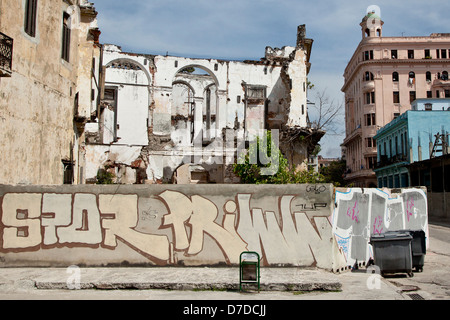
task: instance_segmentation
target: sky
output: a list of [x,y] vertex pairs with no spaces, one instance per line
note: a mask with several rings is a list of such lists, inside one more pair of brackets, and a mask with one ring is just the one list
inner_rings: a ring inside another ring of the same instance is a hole
[[[100,42],[119,45],[124,51],[149,54],[166,54],[194,58],[211,58],[229,60],[258,60],[264,56],[266,45],[271,47],[296,46],[297,25],[306,24],[307,37],[314,40],[311,56],[312,67],[308,78],[315,86],[307,99],[315,103],[314,93],[325,90],[331,101],[342,104],[345,98],[341,90],[344,83],[343,72],[362,38],[360,23],[368,8],[374,5],[379,6],[381,18],[384,22],[383,36],[427,36],[433,33],[443,33],[450,32],[448,25],[448,12],[450,12],[450,0],[411,0],[407,1],[387,0],[369,1],[341,0],[337,1],[311,0],[120,0],[92,0],[98,12],[98,23],[101,31]],[[320,142],[322,148],[321,155],[325,157],[341,157],[340,145],[345,137],[344,116],[337,120],[336,133],[327,133]]]

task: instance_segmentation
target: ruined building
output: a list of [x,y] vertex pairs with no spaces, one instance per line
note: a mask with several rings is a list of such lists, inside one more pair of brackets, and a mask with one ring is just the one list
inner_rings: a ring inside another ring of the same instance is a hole
[[249,142],[264,129],[276,129],[281,149],[294,168],[301,169],[307,166],[305,160],[324,133],[309,129],[307,113],[307,77],[310,67],[312,40],[306,38],[304,25],[299,27],[296,47],[266,48],[265,57],[258,61],[232,61],[127,53],[114,45],[102,45],[99,41],[100,31],[97,25],[97,13],[93,4],[85,0],[20,0],[22,1],[0,1],[0,122],[2,134],[0,139],[0,184],[35,184],[48,185],[110,182],[123,184],[146,183],[231,183],[240,181],[233,175],[232,164],[237,160],[237,151],[247,148]]
[[28,0],[12,1],[0,1],[0,182],[4,184],[48,184],[79,183],[78,154],[84,140],[84,125],[91,116],[92,109],[96,110],[96,104],[91,95],[96,89],[93,69],[98,68],[100,52],[98,42],[99,32],[96,19],[97,13],[92,4],[84,0]]
[[97,183],[101,172],[111,182],[124,184],[161,183],[235,183],[240,181],[232,174],[232,163],[236,162],[238,149],[247,147],[252,138],[264,129],[270,130],[277,129],[280,149],[294,168],[305,169],[308,156],[325,132],[312,130],[308,124],[307,101],[307,78],[310,68],[310,57],[313,40],[305,38],[305,26],[299,26],[296,47],[266,48],[265,57],[258,61],[234,61],[210,59],[195,59],[183,57],[127,53],[115,45],[103,45],[101,53],[100,96],[95,121],[88,121],[85,127],[86,145],[79,157],[84,162],[79,164],[84,168],[82,183]]

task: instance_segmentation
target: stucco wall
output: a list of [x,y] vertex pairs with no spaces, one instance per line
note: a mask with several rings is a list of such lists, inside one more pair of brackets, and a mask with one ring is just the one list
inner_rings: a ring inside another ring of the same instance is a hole
[[[426,198],[421,190],[406,190],[396,199],[391,199],[387,193],[377,190],[351,190],[345,193],[338,191],[335,202],[333,185],[219,185],[81,186],[0,186],[0,212],[1,216],[0,245],[0,266],[65,266],[73,264],[91,266],[136,265],[186,265],[235,265],[239,263],[239,255],[244,251],[256,251],[262,256],[262,266],[286,266],[317,267],[329,270],[336,270],[352,264],[356,257],[352,248],[365,259],[369,259],[368,238],[372,229],[376,232],[397,227],[426,227]],[[390,226],[387,226],[386,212],[394,212],[396,216],[390,215]],[[357,207],[352,203],[359,201]]]
[[[92,112],[91,90],[95,88],[92,78],[93,57],[98,62],[99,50],[88,31],[96,27],[95,15],[89,16],[85,15],[78,5],[70,6],[67,1],[42,0],[37,3],[36,36],[31,38],[24,30],[25,12],[26,1],[0,1],[0,31],[14,39],[11,77],[0,77],[0,124],[2,133],[0,137],[0,182],[7,184],[63,184],[64,170],[62,160],[78,160],[79,134],[75,132],[74,116],[89,118]],[[63,12],[68,13],[71,21],[70,56],[69,61],[61,59]],[[79,173],[75,168],[75,183]],[[77,162],[74,167],[79,168]]]

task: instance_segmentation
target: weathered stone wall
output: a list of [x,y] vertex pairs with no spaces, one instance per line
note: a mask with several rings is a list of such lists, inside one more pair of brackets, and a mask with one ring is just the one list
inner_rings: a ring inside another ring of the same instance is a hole
[[[14,39],[11,77],[0,77],[0,123],[1,127],[0,144],[0,183],[9,184],[63,184],[64,167],[62,160],[70,161],[78,158],[78,135],[82,132],[75,132],[74,115],[84,119],[90,117],[92,110],[91,90],[95,88],[92,78],[93,57],[97,57],[96,62],[98,68],[100,50],[94,45],[94,40],[89,31],[96,27],[95,15],[87,16],[88,6],[80,7],[80,1],[39,0],[37,7],[36,32],[34,38],[24,31],[25,11],[26,1],[0,1],[0,31]],[[69,14],[71,23],[70,52],[69,62],[61,58],[62,40],[63,13]]]

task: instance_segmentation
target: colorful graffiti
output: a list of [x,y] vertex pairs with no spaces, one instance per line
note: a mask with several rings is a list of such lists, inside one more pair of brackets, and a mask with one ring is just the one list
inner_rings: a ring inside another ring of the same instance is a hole
[[333,232],[339,247],[345,257],[347,266],[352,266],[356,261],[361,262],[367,262],[372,256],[371,246],[369,243],[371,235],[383,233],[387,231],[410,230],[424,230],[428,239],[428,220],[427,197],[424,191],[420,189],[402,189],[401,193],[395,194],[390,193],[390,190],[370,189],[363,189],[355,188],[344,191],[337,191],[335,199],[335,207],[332,218]]
[[8,192],[1,197],[0,253],[17,253],[43,251],[61,248],[98,248],[114,251],[121,244],[139,253],[154,264],[161,265],[175,264],[182,260],[190,260],[205,264],[221,261],[230,264],[237,264],[242,251],[260,251],[264,265],[286,265],[331,267],[332,227],[328,218],[331,212],[332,188],[327,186],[328,192],[322,192],[325,186],[309,189],[321,191],[305,197],[301,194],[275,196],[271,194],[262,200],[253,194],[237,193],[231,197],[190,195],[180,191],[165,190],[154,195],[141,196],[137,194],[56,193]]

